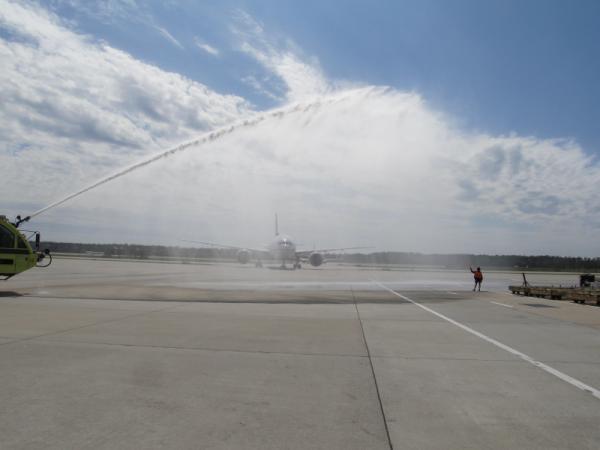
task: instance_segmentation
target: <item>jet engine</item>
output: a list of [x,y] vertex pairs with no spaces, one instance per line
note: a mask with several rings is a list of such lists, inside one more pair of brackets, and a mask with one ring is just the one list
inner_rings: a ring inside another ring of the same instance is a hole
[[316,252],[312,252],[309,257],[309,261],[312,266],[317,267],[323,264],[324,260],[324,258],[323,254]]
[[248,263],[250,260],[250,253],[248,250],[244,249],[240,249],[237,253],[237,259],[239,263],[244,264]]

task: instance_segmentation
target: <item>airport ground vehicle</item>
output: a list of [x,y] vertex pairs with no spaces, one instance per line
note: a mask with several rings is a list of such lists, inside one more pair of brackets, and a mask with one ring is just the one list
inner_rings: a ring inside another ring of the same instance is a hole
[[[11,224],[5,216],[0,216],[0,280],[6,280],[17,274],[23,272],[36,266],[41,267],[46,267],[51,264],[52,258],[48,250],[40,251],[40,232],[22,230],[31,238],[35,237],[35,251],[32,247],[27,236],[18,230],[18,226],[28,218],[22,219],[18,216],[16,222]],[[43,259],[47,262],[42,263]]]

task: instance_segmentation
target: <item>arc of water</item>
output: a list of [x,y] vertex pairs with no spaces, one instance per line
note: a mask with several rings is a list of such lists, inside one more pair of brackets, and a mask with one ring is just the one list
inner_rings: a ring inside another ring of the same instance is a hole
[[257,125],[262,122],[272,118],[280,118],[296,112],[304,112],[322,105],[341,101],[349,97],[351,93],[345,93],[345,95],[340,95],[334,96],[324,99],[315,100],[307,103],[299,103],[283,108],[276,109],[269,112],[257,115],[207,133],[201,137],[183,143],[169,149],[156,154],[146,159],[132,165],[126,167],[113,174],[99,180],[40,209],[29,215],[30,219],[43,213],[93,189],[111,181],[157,161],[188,149],[191,147],[213,141],[231,133],[239,129]]

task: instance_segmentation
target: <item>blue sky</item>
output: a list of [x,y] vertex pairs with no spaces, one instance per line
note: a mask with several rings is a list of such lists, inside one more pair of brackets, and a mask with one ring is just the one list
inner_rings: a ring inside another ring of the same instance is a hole
[[278,211],[284,231],[319,246],[375,245],[378,249],[431,252],[520,253],[598,256],[600,220],[600,144],[599,31],[595,24],[600,8],[596,2],[356,1],[216,1],[148,2],[140,0],[53,0],[48,2],[0,0],[0,191],[0,214],[29,214],[130,165],[211,132],[234,128],[217,139],[201,140],[174,155],[94,189],[35,218],[36,225],[49,240],[180,244],[172,229],[176,216],[181,237],[257,247],[270,238],[273,214]]
[[[242,74],[268,75],[256,62],[236,49],[230,28],[233,18],[242,10],[254,18],[278,40],[292,39],[306,55],[317,57],[325,74],[330,78],[417,91],[433,106],[456,117],[464,127],[500,134],[516,133],[551,138],[575,138],[589,154],[600,154],[600,86],[597,82],[600,72],[600,3],[593,1],[481,1],[469,0],[441,1],[272,1],[151,2],[121,6],[122,16],[102,12],[100,7],[77,7],[61,1],[54,6],[60,15],[77,21],[77,28],[164,69],[181,73],[218,91],[240,95],[262,108],[276,106],[276,101],[251,89],[240,80]],[[198,50],[193,38],[198,37],[221,52],[218,57]],[[150,24],[167,30],[181,44],[180,48]]]

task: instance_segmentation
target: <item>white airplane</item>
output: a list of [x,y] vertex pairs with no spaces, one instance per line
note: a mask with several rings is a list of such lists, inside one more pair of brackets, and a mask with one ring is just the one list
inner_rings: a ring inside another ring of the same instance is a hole
[[256,249],[245,247],[240,247],[200,241],[195,241],[185,240],[185,242],[192,242],[216,247],[233,249],[237,250],[237,260],[242,264],[250,263],[253,253],[256,257],[256,267],[262,267],[262,262],[259,255],[267,253],[276,261],[281,261],[281,268],[286,270],[286,263],[291,262],[293,269],[301,269],[301,262],[308,262],[314,267],[321,266],[325,261],[324,253],[335,251],[372,248],[373,247],[354,247],[334,248],[307,250],[298,251],[296,245],[293,240],[289,235],[279,233],[278,224],[278,218],[275,214],[275,238],[265,249]]

